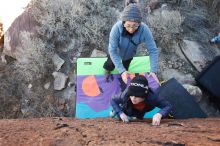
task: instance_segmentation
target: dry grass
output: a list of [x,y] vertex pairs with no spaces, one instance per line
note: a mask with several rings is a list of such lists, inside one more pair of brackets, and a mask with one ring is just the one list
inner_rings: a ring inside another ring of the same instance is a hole
[[110,31],[112,25],[116,22],[117,16],[117,11],[113,8],[108,5],[114,0],[93,0],[89,1],[85,0],[73,0],[75,1],[68,0],[64,1],[56,0],[34,0],[30,6],[35,9],[32,10],[33,14],[41,25],[38,32],[41,38],[46,42],[48,46],[54,48],[57,52],[61,52],[64,48],[68,50],[76,50],[80,47],[87,46],[95,46],[95,48],[102,49],[106,47],[108,35]]
[[2,50],[4,43],[3,30],[3,25],[0,20],[0,52],[2,52]]
[[[92,46],[101,50],[104,50],[107,43],[108,35],[112,26],[116,21],[118,15],[117,10],[108,5],[115,2],[115,0],[94,0],[90,1],[84,0],[67,0],[63,1],[59,0],[33,0],[27,8],[28,12],[36,19],[39,25],[37,29],[37,34],[33,34],[26,32],[20,32],[21,42],[21,48],[16,49],[21,51],[16,54],[18,59],[9,66],[11,73],[0,73],[0,78],[1,82],[0,89],[0,100],[1,106],[0,110],[1,118],[35,117],[48,116],[61,116],[66,114],[68,112],[59,110],[59,102],[57,98],[54,94],[52,88],[45,90],[43,87],[45,80],[49,81],[52,77],[51,74],[54,69],[51,57],[56,53],[60,54],[68,51],[77,52],[79,48],[88,48],[90,52],[94,48],[89,48]],[[32,84],[33,88],[28,88],[28,84]]]
[[168,49],[168,51],[169,53],[169,49],[172,49],[168,46],[172,46],[171,43],[173,43],[174,40],[177,40],[177,36],[182,33],[181,25],[184,19],[178,10],[165,10],[167,9],[160,11],[156,11],[152,14],[147,17],[147,22],[153,32],[156,39],[157,41],[158,39],[158,45],[163,46],[163,48]]

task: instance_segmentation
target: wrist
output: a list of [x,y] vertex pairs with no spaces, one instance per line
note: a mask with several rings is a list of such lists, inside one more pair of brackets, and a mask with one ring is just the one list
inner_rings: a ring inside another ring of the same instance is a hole
[[152,73],[156,75],[157,75],[157,72],[150,71],[152,72],[149,73]]
[[120,115],[124,113],[123,112],[121,111],[116,114]]
[[123,70],[119,71],[120,74],[122,74],[128,70],[125,69],[121,69]]
[[161,113],[157,113],[157,115],[161,118],[162,118],[162,114]]
[[129,73],[126,71],[123,72],[119,75],[123,75],[125,73]]

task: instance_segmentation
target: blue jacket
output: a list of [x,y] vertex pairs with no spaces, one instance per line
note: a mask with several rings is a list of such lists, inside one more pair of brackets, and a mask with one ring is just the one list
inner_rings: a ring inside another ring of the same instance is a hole
[[132,58],[136,54],[137,48],[139,44],[144,43],[146,44],[146,47],[149,53],[151,69],[151,72],[153,72],[157,73],[158,65],[158,50],[151,32],[147,25],[143,23],[141,23],[137,31],[132,35],[123,35],[123,26],[122,21],[118,21],[112,28],[110,33],[108,51],[113,62],[117,70],[121,73],[125,71],[127,71],[126,70],[121,62],[121,60],[127,60]]
[[157,93],[155,93],[152,91],[147,95],[149,96],[145,98],[144,102],[145,102],[147,106],[141,111],[137,111],[139,110],[133,108],[130,98],[127,93],[127,88],[125,91],[119,94],[112,97],[110,102],[113,108],[113,109],[118,116],[123,112],[127,115],[129,116],[136,117],[140,119],[142,119],[143,118],[145,113],[150,111],[154,109],[155,107],[159,107],[160,109],[158,113],[159,113],[163,116],[161,117],[166,117],[170,112],[172,108],[172,106],[168,101],[161,97],[157,96]]
[[215,43],[220,42],[220,32],[218,35],[213,38],[214,42],[217,42]]

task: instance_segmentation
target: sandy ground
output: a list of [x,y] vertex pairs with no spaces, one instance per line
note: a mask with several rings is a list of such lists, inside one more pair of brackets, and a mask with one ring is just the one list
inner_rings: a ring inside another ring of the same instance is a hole
[[102,145],[110,145],[115,146],[128,145],[130,146],[135,145],[156,146],[160,145],[165,146],[220,146],[220,118],[195,119],[183,120],[163,120],[160,126],[152,126],[150,118],[141,122],[140,121],[136,121],[126,124],[114,119],[87,119],[81,120],[70,118],[40,118],[38,119],[18,119],[0,120],[0,146],[72,146],[89,145],[93,146]]

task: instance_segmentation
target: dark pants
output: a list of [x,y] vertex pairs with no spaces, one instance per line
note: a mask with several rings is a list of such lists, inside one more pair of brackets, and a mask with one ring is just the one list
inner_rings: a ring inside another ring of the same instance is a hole
[[[108,71],[113,71],[115,67],[115,66],[111,59],[109,55],[107,57],[107,61],[104,63],[103,68]],[[122,63],[125,69],[128,71],[129,66],[133,58],[132,58],[128,60],[122,60]]]

